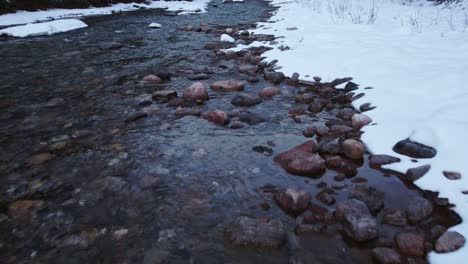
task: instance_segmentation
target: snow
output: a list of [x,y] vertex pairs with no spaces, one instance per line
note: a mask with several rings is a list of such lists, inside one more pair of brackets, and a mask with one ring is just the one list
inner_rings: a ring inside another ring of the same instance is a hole
[[104,15],[116,12],[134,11],[143,8],[152,9],[161,8],[165,8],[169,11],[182,11],[180,14],[203,12],[207,4],[211,0],[195,0],[191,1],[152,1],[148,4],[140,3],[136,3],[116,4],[109,7],[92,8],[82,9],[54,9],[42,11],[37,11],[31,12],[21,11],[11,14],[0,15],[0,26],[19,25],[41,21],[48,21],[53,19],[72,18],[95,15]]
[[149,27],[152,28],[160,28],[163,26],[161,24],[153,22],[154,23],[150,23]]
[[[387,167],[405,173],[408,168],[427,164],[431,164],[431,170],[415,183],[419,188],[440,192],[439,196],[448,198],[464,221],[451,229],[460,232],[468,239],[468,196],[461,193],[468,190],[468,18],[468,0],[458,4],[435,6],[424,0],[405,1],[399,0],[331,0],[327,1],[313,0],[271,0],[279,8],[268,23],[260,23],[254,32],[260,34],[271,34],[285,37],[276,39],[280,43],[264,54],[268,61],[278,59],[283,72],[290,77],[295,71],[303,76],[321,76],[326,82],[338,77],[354,76],[354,81],[363,85],[358,91],[367,95],[354,102],[355,108],[368,101],[378,108],[366,113],[377,125],[363,127],[363,139],[372,153],[393,155],[403,160]],[[412,140],[437,148],[437,155],[432,159],[419,160],[417,164],[391,150],[395,143],[408,137]],[[429,253],[431,263],[464,263],[468,256],[468,245],[455,252],[446,254]],[[461,180],[448,180],[441,173],[445,170],[461,172]],[[270,46],[272,44],[255,42],[251,46]],[[241,44],[235,50],[247,48]],[[363,89],[370,85],[375,89]],[[282,52],[280,48],[290,47]],[[294,27],[298,30],[287,30]]]
[[226,34],[222,34],[220,38],[221,43],[222,42],[226,42],[233,43],[235,42],[235,39],[230,36]]
[[87,27],[87,24],[79,20],[75,19],[65,19],[61,20],[57,20],[48,22],[29,24],[18,26],[11,27],[0,30],[0,35],[7,35],[17,37],[22,37],[47,35],[51,35],[59,33]]

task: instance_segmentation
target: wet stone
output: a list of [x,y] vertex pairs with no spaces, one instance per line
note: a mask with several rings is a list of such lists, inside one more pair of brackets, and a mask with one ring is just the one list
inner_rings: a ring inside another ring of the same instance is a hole
[[275,84],[279,84],[283,81],[285,77],[283,73],[281,72],[268,72],[266,71],[264,75],[265,75],[265,79],[266,79],[270,81]]
[[430,236],[431,240],[435,241],[447,231],[447,230],[448,229],[441,225],[436,225],[432,227],[430,231]]
[[376,248],[372,250],[372,256],[381,264],[398,264],[402,263],[401,257],[399,253],[393,249],[389,248]]
[[336,222],[335,216],[333,212],[325,208],[320,206],[313,203],[312,202],[309,206],[309,210],[304,213],[303,221],[302,222],[306,224],[313,224],[319,222],[321,222],[327,224],[332,224]]
[[236,96],[231,100],[231,104],[238,106],[252,106],[258,104],[262,102],[262,99],[259,97],[255,95],[249,94],[241,94]]
[[340,154],[342,150],[342,148],[338,141],[339,140],[322,140],[321,142],[320,140],[318,152],[321,153],[329,154],[334,155]]
[[378,228],[376,220],[371,216],[367,207],[364,203],[358,200],[354,199],[348,199],[350,200],[341,201],[337,203],[336,210],[337,216],[343,224],[345,231],[353,240],[360,241],[366,241],[371,240],[377,238],[378,234]]
[[321,190],[316,196],[316,199],[326,205],[331,205],[335,203],[335,197],[333,196],[333,192],[330,192],[328,188]]
[[354,114],[352,117],[352,125],[355,129],[359,129],[358,130],[367,125],[371,123],[372,121],[369,117],[363,114]]
[[215,124],[222,125],[228,124],[229,123],[229,119],[226,113],[220,110],[215,110],[213,111],[212,111],[203,116],[203,118]]
[[238,122],[234,122],[230,124],[229,127],[229,128],[234,129],[240,129],[244,127],[244,124]]
[[246,123],[250,125],[256,125],[261,123],[266,122],[266,119],[254,113],[248,112],[244,112],[246,113],[241,114],[240,118],[238,119],[242,122]]
[[278,192],[274,197],[275,200],[280,208],[287,212],[297,214],[304,212],[307,208],[309,204],[311,199],[311,195],[307,192],[302,190],[292,189],[286,189],[288,190]]
[[250,83],[258,83],[260,81],[257,77],[249,76],[251,77],[247,78],[247,82]]
[[407,222],[406,213],[403,211],[397,210],[395,211],[389,211],[384,213],[383,220],[384,223],[389,225],[398,226],[404,226],[408,225],[408,220]]
[[270,99],[277,95],[281,94],[281,90],[279,88],[275,87],[265,87],[267,88],[263,88],[259,93],[259,96],[262,98],[266,99]]
[[110,50],[119,49],[123,47],[123,44],[118,42],[103,42],[98,44],[99,49],[104,50]]
[[442,236],[438,238],[435,244],[435,248],[436,252],[441,253],[453,252],[454,251],[464,246],[466,241],[463,235],[455,231],[446,231]]
[[340,167],[342,163],[342,158],[339,156],[331,156],[326,158],[325,161],[327,168],[331,169],[335,169]]
[[204,84],[200,82],[197,82],[186,88],[183,94],[183,99],[188,100],[199,102],[201,102],[205,101],[209,99],[209,96],[206,88]]
[[360,142],[356,140],[352,139],[348,139],[343,142],[342,146],[344,155],[349,158],[352,159],[360,159],[364,156],[365,149],[364,145]]
[[412,233],[400,233],[395,236],[395,240],[398,248],[402,253],[406,255],[411,256],[421,257],[425,255],[425,243],[424,238],[420,235]]
[[162,82],[161,78],[157,77],[159,76],[152,75],[148,75],[146,76],[141,80],[148,83],[160,83]]
[[253,151],[264,154],[266,156],[271,156],[273,153],[273,149],[272,149],[269,147],[258,145],[259,146],[254,146],[252,149]]
[[203,73],[198,73],[200,74],[191,74],[187,76],[188,79],[193,81],[200,80],[206,80],[210,78],[211,77],[207,74]]
[[142,111],[137,111],[139,112],[136,112],[127,117],[125,121],[127,123],[133,122],[146,117],[149,115],[147,113]]
[[316,176],[322,174],[326,170],[325,161],[319,156],[315,153],[317,149],[317,144],[313,141],[308,141],[289,150],[281,153],[274,158],[274,161],[290,173],[299,175],[308,176]]
[[397,143],[393,148],[393,150],[397,153],[408,156],[408,157],[417,158],[432,158],[436,155],[436,151],[434,148],[415,142],[414,142],[409,139],[405,139]]
[[229,80],[225,81],[218,81],[212,84],[211,87],[212,90],[222,92],[226,92],[243,91],[244,89],[244,83],[241,81],[232,80]]
[[261,221],[243,216],[237,218],[234,222],[227,226],[224,231],[224,236],[226,240],[234,245],[239,246],[265,248],[279,249],[284,244],[286,236],[283,225],[279,220],[274,220],[267,222]]
[[377,168],[382,166],[383,165],[387,165],[393,163],[400,162],[400,160],[399,158],[383,154],[385,155],[371,155],[369,158],[369,165],[374,168]]
[[422,177],[430,170],[431,166],[428,164],[427,165],[423,165],[418,167],[408,169],[406,173],[406,178],[410,181],[415,181]]
[[317,130],[318,129],[314,126],[309,126],[304,129],[303,134],[306,137],[313,137],[315,134]]
[[30,165],[39,165],[45,163],[50,160],[54,158],[54,155],[50,153],[46,152],[42,153],[39,153],[34,155],[30,158],[28,159],[27,164]]
[[383,207],[384,203],[384,193],[381,191],[373,187],[364,185],[354,185],[349,196],[351,198],[355,198],[364,202],[367,206],[371,212],[375,213],[377,212]]
[[406,209],[406,213],[409,221],[412,224],[416,224],[426,219],[431,215],[433,211],[433,207],[432,203],[428,200],[424,198],[418,196],[414,197],[409,201],[408,200],[408,205]]
[[168,101],[174,98],[177,98],[177,91],[173,90],[163,90],[161,91],[157,91],[152,95],[152,99],[158,102],[163,103]]
[[305,104],[309,104],[314,100],[314,96],[312,94],[306,93],[304,94],[300,94],[295,97],[295,102]]

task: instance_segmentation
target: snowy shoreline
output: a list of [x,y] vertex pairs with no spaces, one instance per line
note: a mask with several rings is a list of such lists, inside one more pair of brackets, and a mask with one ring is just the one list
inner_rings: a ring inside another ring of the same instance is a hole
[[[312,76],[319,76],[328,82],[334,78],[352,76],[356,82],[363,85],[355,92],[366,95],[353,103],[357,109],[362,104],[370,102],[376,109],[366,112],[377,124],[364,127],[363,140],[371,152],[378,154],[386,154],[401,158],[400,162],[385,167],[405,174],[408,169],[430,164],[431,168],[427,174],[414,183],[422,189],[439,192],[439,197],[446,198],[455,205],[454,209],[464,220],[468,219],[468,183],[467,146],[463,138],[468,132],[468,94],[465,87],[468,82],[468,5],[465,1],[458,6],[436,6],[421,0],[410,3],[399,0],[385,1],[359,0],[355,1],[331,0],[327,2],[315,0],[294,0],[290,1],[272,0],[271,4],[279,8],[267,23],[259,23],[254,34],[270,34],[279,37],[277,45],[258,42],[249,46],[268,46],[274,48],[264,53],[267,61],[277,60],[282,72],[289,76],[296,72],[312,82]],[[398,142],[407,138],[434,148],[438,151],[433,159],[413,159],[394,152],[392,148]],[[457,251],[443,254],[433,252],[429,254],[430,263],[462,263],[468,256],[467,245]],[[464,222],[449,229],[468,237],[468,223]],[[451,180],[443,176],[443,171],[454,171],[462,175],[460,180]],[[234,51],[250,47],[239,45]],[[375,89],[363,89],[370,84]]]

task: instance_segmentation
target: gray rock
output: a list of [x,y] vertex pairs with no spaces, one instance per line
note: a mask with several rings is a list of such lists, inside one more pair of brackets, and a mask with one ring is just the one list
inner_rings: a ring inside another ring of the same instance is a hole
[[461,179],[462,176],[461,175],[459,172],[451,171],[443,171],[444,176],[448,179],[451,180],[457,180]]
[[183,94],[183,99],[192,101],[201,102],[205,101],[209,99],[209,96],[206,88],[204,84],[200,82],[197,82],[186,88]]
[[431,167],[428,163],[427,165],[423,165],[418,167],[408,169],[406,173],[406,178],[410,181],[415,181],[420,178],[423,177],[430,169]]
[[434,148],[415,142],[414,142],[409,139],[406,139],[399,142],[393,147],[393,151],[394,151],[400,154],[408,156],[414,158],[432,158],[436,155],[436,151]]
[[376,248],[372,250],[372,255],[379,263],[384,264],[398,264],[402,263],[401,257],[399,253],[393,249],[389,248]]
[[381,165],[385,165],[393,163],[400,162],[400,160],[399,158],[388,155],[371,155],[369,158],[369,165],[374,168],[377,168],[383,166]]
[[262,99],[259,97],[255,95],[247,94],[241,94],[236,96],[232,99],[231,104],[238,106],[252,106],[258,104],[262,102]]
[[345,232],[354,240],[362,242],[363,241],[368,241],[377,238],[378,234],[377,222],[373,217],[367,214],[346,214],[343,219],[342,222],[344,226]]
[[453,251],[457,250],[462,247],[463,247],[466,241],[463,235],[455,231],[447,231],[439,238],[437,240],[435,244],[435,248],[436,252],[441,253],[453,252]]
[[246,112],[242,114],[239,119],[240,121],[246,123],[250,125],[256,125],[261,123],[266,122],[266,119],[256,114],[250,112]]
[[425,255],[425,243],[424,239],[421,235],[410,233],[400,233],[396,235],[395,240],[398,248],[402,253],[406,255],[411,256],[421,257]]
[[433,211],[433,207],[432,203],[428,200],[424,198],[418,196],[414,197],[409,201],[408,200],[408,205],[406,209],[406,213],[409,221],[412,224],[416,224],[426,219],[431,215]]
[[408,223],[406,216],[406,214],[404,211],[396,210],[397,211],[393,211],[385,212],[385,213],[383,217],[383,222],[386,224],[396,226],[406,226]]

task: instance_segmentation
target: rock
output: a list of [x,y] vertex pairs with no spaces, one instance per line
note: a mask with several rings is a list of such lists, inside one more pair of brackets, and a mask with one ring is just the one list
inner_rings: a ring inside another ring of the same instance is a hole
[[342,182],[336,182],[338,183],[333,183],[332,186],[333,189],[340,190],[346,188],[348,185]]
[[309,126],[304,129],[303,134],[306,137],[313,137],[315,134],[317,130],[318,129],[314,126]]
[[137,111],[139,112],[136,112],[127,117],[125,121],[127,123],[133,122],[146,117],[149,115],[147,113],[142,111]]
[[369,211],[365,203],[359,200],[355,199],[347,199],[349,200],[344,200],[337,203],[336,206],[336,215],[338,219],[342,220],[345,215],[352,214],[366,215],[366,214],[370,215]]
[[177,98],[177,92],[174,90],[163,90],[161,91],[157,91],[152,95],[152,99],[158,102],[163,103],[168,101],[174,98]]
[[278,220],[274,220],[266,222],[243,216],[239,217],[224,230],[224,236],[226,240],[234,245],[239,246],[263,248],[269,248],[278,249],[285,243],[286,234],[282,223]]
[[398,249],[404,254],[410,256],[421,257],[425,255],[425,243],[424,239],[421,235],[410,233],[400,233],[396,235],[395,239]]
[[143,93],[145,94],[141,94],[135,97],[134,99],[139,106],[144,106],[152,104],[152,95],[147,93]]
[[158,23],[153,22],[147,27],[152,28],[161,28],[162,26],[162,25]]
[[322,79],[322,78],[318,76],[314,76],[313,79],[316,83],[320,83]]
[[337,117],[341,118],[345,120],[349,120],[353,118],[351,117],[357,112],[353,109],[349,108],[343,108],[337,115]]
[[201,116],[202,112],[202,110],[201,109],[193,108],[180,108],[176,110],[175,115],[179,118],[181,118],[185,116]]
[[385,212],[383,218],[383,222],[386,224],[396,226],[406,226],[408,223],[405,212],[398,210],[394,211]]
[[247,81],[247,82],[252,83],[258,83],[260,80],[256,77],[252,77],[252,76],[248,78]]
[[327,135],[329,132],[329,128],[323,125],[316,126],[317,130],[316,129],[316,134],[319,136],[327,136]]
[[157,77],[159,76],[152,75],[148,75],[146,76],[141,80],[147,83],[160,83],[162,82],[161,78]]
[[382,166],[383,165],[385,165],[393,163],[400,162],[400,160],[399,158],[387,155],[371,155],[369,158],[369,165],[374,168],[378,168]]
[[193,81],[200,80],[206,80],[210,78],[211,77],[207,74],[203,73],[198,73],[200,74],[192,74],[186,77],[188,78],[188,79]]
[[211,41],[213,42],[207,42],[204,46],[205,49],[212,50],[216,50],[220,48],[220,44],[219,42],[215,42]]
[[295,97],[295,102],[304,104],[308,104],[312,103],[315,97],[311,94],[307,93],[303,94],[300,94]]
[[265,79],[268,80],[277,85],[278,84],[279,84],[283,81],[285,77],[283,73],[281,72],[269,72],[265,71]]
[[354,185],[349,196],[351,198],[355,198],[364,202],[367,206],[370,211],[374,213],[378,212],[383,206],[384,204],[384,193],[381,191],[373,187],[364,185]]
[[359,85],[353,82],[349,81],[345,86],[344,89],[347,93],[348,92],[356,90],[359,88]]
[[273,153],[273,149],[270,148],[265,146],[257,145],[259,146],[255,146],[251,149],[254,151],[258,153],[261,153],[267,156],[271,156]]
[[224,125],[229,123],[229,119],[226,113],[220,110],[215,110],[203,116],[203,118],[213,123],[220,125]]
[[452,180],[457,180],[461,179],[461,174],[459,172],[449,171],[443,171],[443,174],[447,179]]
[[342,162],[341,166],[338,169],[338,171],[345,175],[348,179],[349,178],[356,176],[358,172],[356,167],[348,162]]
[[393,147],[393,151],[400,154],[408,156],[414,158],[432,158],[436,155],[436,151],[434,148],[415,142],[414,142],[409,139],[406,139],[399,142]]
[[123,44],[118,42],[103,42],[98,44],[99,48],[99,49],[104,50],[110,50],[119,49],[123,47]]
[[314,223],[321,222],[327,224],[332,224],[336,222],[335,216],[333,212],[327,209],[312,203],[309,206],[309,211],[307,211],[304,215],[303,219],[303,223],[310,224],[316,224]]
[[447,231],[439,238],[437,240],[435,244],[435,248],[436,252],[441,253],[453,252],[453,251],[457,250],[462,247],[463,247],[466,241],[463,235],[455,231]]
[[348,139],[343,142],[342,146],[344,155],[349,158],[352,159],[361,159],[365,153],[365,149],[364,144],[356,140],[352,139]]
[[359,110],[362,112],[370,111],[376,108],[375,106],[371,106],[371,103],[366,103],[362,104],[359,108]]
[[242,73],[250,75],[255,75],[255,74],[258,70],[258,66],[254,65],[246,64],[244,65],[240,65],[239,68],[239,72]]
[[275,87],[265,87],[267,88],[263,88],[259,93],[259,96],[264,99],[270,99],[277,95],[281,94],[281,90],[279,88]]
[[11,218],[18,219],[28,219],[33,217],[36,213],[38,211],[44,207],[45,203],[41,200],[18,200],[8,205],[8,214]]
[[433,207],[432,203],[428,200],[424,198],[418,196],[414,196],[409,202],[408,200],[408,205],[406,209],[406,213],[409,221],[412,224],[416,224],[426,219],[431,215],[433,211]]
[[317,149],[317,144],[313,141],[308,141],[290,150],[281,153],[274,158],[275,163],[276,162],[286,170],[293,174],[308,176],[316,176],[322,173],[326,170],[325,161],[319,156],[315,153]]
[[447,230],[448,229],[443,226],[439,225],[436,225],[432,227],[430,231],[430,239],[433,241],[435,241],[444,234]]
[[337,156],[333,156],[331,157],[327,157],[325,160],[325,161],[327,168],[331,169],[335,169],[340,167],[342,163],[342,161],[341,157]]
[[355,131],[354,129],[346,125],[332,125],[330,128],[330,132],[336,135],[343,135],[349,132],[354,131]]
[[316,195],[316,199],[325,204],[326,205],[331,205],[335,203],[335,198],[333,195],[333,190],[329,189],[330,188],[325,188]]
[[360,242],[367,241],[377,238],[378,234],[377,221],[369,214],[345,214],[342,221],[345,231],[352,239]]
[[401,257],[398,252],[393,249],[389,248],[376,248],[372,250],[372,256],[379,262],[377,263],[386,264],[398,264],[402,263]]
[[237,122],[232,123],[229,127],[229,128],[234,129],[239,129],[244,127],[244,124]]
[[341,153],[342,149],[341,145],[339,144],[338,140],[321,140],[319,144],[318,152],[321,153],[329,154],[333,155],[337,155]]
[[35,154],[27,160],[27,164],[31,166],[34,165],[39,165],[44,163],[54,158],[54,155],[50,153],[46,152],[43,153]]
[[274,197],[275,200],[279,206],[281,208],[285,211],[290,213],[299,214],[306,210],[310,202],[311,196],[308,192],[302,190],[292,189],[290,188],[286,190],[276,193]]
[[220,38],[220,41],[223,42],[234,43],[235,41],[235,39],[230,36],[226,34],[222,34]]
[[317,222],[319,223],[309,224],[300,224],[295,228],[294,232],[298,235],[309,233],[318,233],[322,232],[326,229],[326,225],[323,223]]
[[246,112],[242,114],[241,115],[239,119],[242,122],[246,123],[250,125],[256,125],[261,123],[266,122],[266,119],[256,114],[250,112]]
[[262,99],[259,97],[255,95],[247,94],[241,94],[236,96],[232,99],[231,104],[238,106],[252,106],[258,104],[262,102]]
[[406,173],[406,178],[410,181],[415,181],[423,176],[430,170],[431,167],[428,163],[427,165],[423,165],[418,167],[408,169]]
[[363,114],[354,114],[352,117],[352,126],[356,129],[358,130],[367,125],[371,123],[372,121],[372,119],[367,116]]
[[352,80],[354,79],[351,77],[346,77],[344,78],[338,78],[334,80],[330,83],[333,86],[337,86],[343,84]]
[[211,85],[211,89],[215,91],[226,92],[243,91],[244,89],[244,83],[241,81],[231,80],[227,80],[229,81],[218,81],[214,83]]
[[209,96],[206,88],[204,84],[200,82],[197,82],[186,88],[183,95],[183,99],[192,101],[201,102],[205,101],[209,99]]

